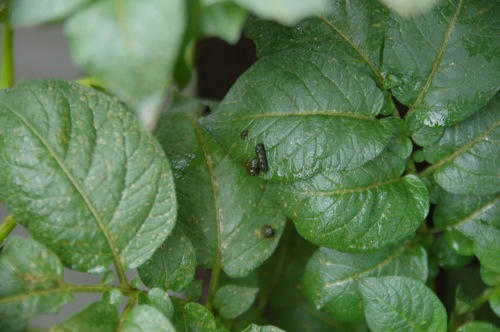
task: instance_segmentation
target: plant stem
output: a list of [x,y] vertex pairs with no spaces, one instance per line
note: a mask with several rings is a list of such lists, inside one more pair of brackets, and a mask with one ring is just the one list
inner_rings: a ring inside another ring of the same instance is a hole
[[211,274],[209,287],[207,301],[206,305],[209,310],[212,310],[212,306],[216,291],[217,291],[219,276],[221,268],[221,265],[216,263],[212,269]]
[[412,156],[411,156],[407,158],[407,162],[406,169],[407,174],[417,174],[417,170],[414,162]]
[[138,297],[136,292],[129,297],[129,301],[123,311],[120,316],[119,325],[118,323],[117,331],[121,331],[124,321],[126,318],[128,314],[132,309],[134,307]]
[[2,60],[0,76],[0,89],[4,89],[12,86],[14,81],[14,71],[13,48],[13,31],[7,19],[2,25]]
[[0,244],[2,243],[5,238],[9,235],[11,231],[15,228],[16,224],[12,215],[8,215],[0,225]]

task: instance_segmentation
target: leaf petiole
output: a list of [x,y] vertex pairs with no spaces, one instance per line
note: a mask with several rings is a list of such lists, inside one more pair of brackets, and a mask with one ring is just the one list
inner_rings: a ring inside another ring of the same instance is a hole
[[3,241],[10,233],[15,227],[16,225],[15,221],[12,215],[8,215],[0,225],[0,245]]

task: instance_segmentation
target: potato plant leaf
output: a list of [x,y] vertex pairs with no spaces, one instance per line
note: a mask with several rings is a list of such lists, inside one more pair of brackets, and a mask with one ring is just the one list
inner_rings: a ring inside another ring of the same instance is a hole
[[169,320],[159,311],[155,308],[151,306],[147,305],[138,305],[131,310],[126,317],[121,328],[121,331],[126,332],[146,332],[150,331],[165,332],[176,332],[175,328]]
[[166,318],[171,319],[173,318],[174,308],[171,300],[166,292],[159,288],[152,288],[146,293],[141,292],[139,295],[139,304],[144,304],[149,305],[155,308],[163,314]]
[[384,331],[425,331],[446,332],[447,316],[445,308],[434,293],[421,282],[407,277],[393,276],[387,276],[385,277],[376,277],[364,278],[359,281],[360,289],[363,296],[364,313],[369,327],[373,332]]
[[425,159],[432,164],[423,174],[429,174],[433,171],[433,177],[438,184],[448,192],[459,194],[486,195],[500,191],[500,179],[499,175],[500,163],[500,95],[496,95],[488,105],[471,117],[445,130],[443,135],[437,143],[424,148],[423,153]]
[[500,23],[500,8],[496,3],[486,0],[453,0],[440,2],[431,12],[411,18],[404,18],[394,13],[389,16],[386,25],[386,37],[383,58],[385,72],[398,78],[399,83],[392,87],[395,97],[404,104],[410,107],[407,117],[410,131],[415,132],[425,126],[432,127],[443,127],[452,125],[466,118],[485,105],[498,89],[498,78],[500,74],[500,58],[494,55],[500,46],[498,35]]
[[33,237],[55,251],[65,265],[77,270],[103,273],[112,261],[120,274],[127,268],[134,268],[146,261],[161,244],[174,226],[176,214],[176,203],[173,179],[168,162],[160,146],[153,137],[140,126],[134,114],[117,101],[95,91],[70,82],[54,80],[24,82],[13,89],[0,92],[0,187],[4,201],[18,223],[26,226]]
[[151,258],[138,268],[139,275],[144,284],[150,288],[157,287],[164,290],[168,290],[179,291],[185,288],[188,284],[194,280],[196,264],[196,255],[194,247],[188,237],[177,227],[159,248],[155,252]]
[[427,188],[414,174],[401,177],[406,162],[397,154],[401,147],[392,146],[378,157],[359,168],[349,171],[325,171],[309,179],[280,185],[280,197],[285,203],[285,208],[294,222],[298,232],[307,240],[319,245],[343,251],[375,250],[383,248],[411,235],[420,224],[427,214],[429,207]]
[[206,331],[207,332],[216,332],[216,326],[214,317],[212,313],[202,305],[198,303],[191,302],[186,304],[183,309],[183,324],[184,328],[183,331],[190,332]]
[[271,325],[265,326],[259,326],[255,324],[251,324],[251,325],[244,329],[242,332],[283,332],[285,331],[281,329],[274,326],[269,326]]
[[65,25],[74,61],[89,74],[99,79],[111,91],[139,111],[141,117],[158,108],[173,74],[173,67],[179,51],[185,25],[184,0],[151,0],[146,2],[131,0],[116,1],[112,0],[96,1],[70,18]]
[[119,318],[117,310],[115,306],[106,301],[100,301],[91,304],[82,311],[74,315],[64,322],[57,325],[50,329],[50,332],[85,332],[92,331],[113,332],[117,329]]
[[[382,92],[377,88],[372,78],[355,68],[325,54],[298,49],[263,57],[240,77],[214,112],[199,121],[205,127],[238,163],[243,163],[254,155],[256,144],[264,144],[270,169],[260,175],[267,179],[286,181],[308,178],[323,169],[344,170],[357,168],[381,153],[391,138],[391,126],[388,121],[375,119],[383,107],[384,100]],[[247,132],[245,139],[239,138],[243,130]]]
[[247,15],[247,11],[233,2],[229,1],[211,0],[202,0],[202,9],[200,15],[200,28],[202,36],[215,36],[225,40],[229,43],[234,44],[240,39],[242,29]]
[[[271,255],[278,242],[286,220],[275,200],[273,194],[263,180],[249,175],[243,166],[239,165],[226,155],[220,147],[196,124],[204,106],[197,100],[176,96],[175,106],[162,116],[155,133],[172,162],[179,204],[179,225],[192,242],[196,250],[198,263],[208,267],[219,264],[230,277],[243,277],[258,266]],[[263,229],[267,226],[273,228],[273,235],[267,238]]]
[[419,245],[411,247],[408,242],[400,245],[384,249],[376,252],[355,254],[345,253],[326,248],[319,248],[311,258],[306,266],[303,279],[304,291],[309,300],[319,309],[327,312],[337,319],[344,320],[362,320],[362,296],[358,288],[358,282],[366,277],[397,276],[406,276],[425,282],[427,278],[427,257],[425,249]]
[[240,285],[224,285],[217,290],[214,301],[214,305],[223,319],[233,319],[248,310],[253,303],[259,289],[256,287]]
[[58,257],[43,245],[31,239],[14,236],[9,239],[0,256],[0,326],[7,331],[24,331],[33,316],[43,313],[55,313],[65,303],[72,299],[72,294],[65,286],[63,278],[63,267]]
[[10,21],[16,26],[29,26],[48,22],[63,18],[91,1],[92,0],[8,0],[9,6]]
[[496,326],[492,324],[484,322],[470,322],[458,327],[460,328],[456,331],[459,332],[500,332],[500,329]]

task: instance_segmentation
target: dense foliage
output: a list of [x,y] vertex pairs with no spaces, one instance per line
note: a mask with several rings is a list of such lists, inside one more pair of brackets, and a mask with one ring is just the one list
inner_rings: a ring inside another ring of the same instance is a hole
[[[451,0],[425,1],[415,9],[394,4],[395,13],[376,0],[144,0],[0,0],[3,24],[2,69],[0,99],[0,197],[10,214],[0,226],[0,243],[16,224],[24,226],[32,237],[8,236],[0,253],[0,331],[24,331],[35,315],[53,313],[81,292],[103,294],[101,299],[52,328],[56,331],[385,331],[498,331],[500,311],[500,84],[500,3],[496,0]],[[74,62],[90,76],[74,81],[49,79],[12,83],[12,28],[55,22],[63,22]],[[196,41],[211,35],[235,44],[242,31],[256,43],[258,60],[239,78],[220,102],[197,98],[192,88],[196,75],[192,59]],[[101,285],[73,284],[64,279],[64,268],[103,276]],[[127,280],[126,271],[137,268],[139,278]]]

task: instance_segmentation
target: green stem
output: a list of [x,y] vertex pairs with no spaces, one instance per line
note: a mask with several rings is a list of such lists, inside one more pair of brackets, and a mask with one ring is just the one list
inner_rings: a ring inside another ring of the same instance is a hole
[[216,291],[217,291],[218,286],[219,276],[221,268],[221,264],[217,262],[216,263],[212,269],[211,274],[209,287],[207,301],[206,305],[209,310],[212,310],[212,306]]
[[4,240],[9,234],[15,228],[16,224],[13,217],[14,216],[8,215],[0,225],[0,245]]
[[14,81],[14,69],[13,46],[13,31],[7,19],[2,25],[2,60],[0,76],[0,89],[4,89],[12,86]]
[[411,155],[407,160],[407,163],[406,168],[407,174],[417,174],[417,169],[412,157]]
[[138,297],[137,292],[136,292],[129,297],[129,301],[126,306],[122,313],[121,312],[119,323],[117,328],[116,331],[121,331],[124,322],[129,313],[135,305],[137,301]]

